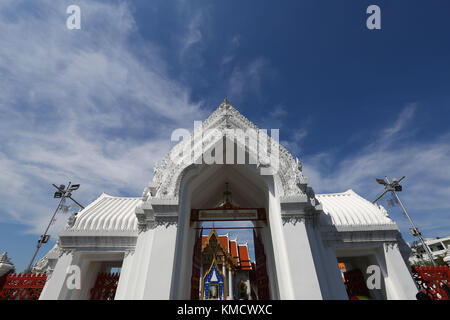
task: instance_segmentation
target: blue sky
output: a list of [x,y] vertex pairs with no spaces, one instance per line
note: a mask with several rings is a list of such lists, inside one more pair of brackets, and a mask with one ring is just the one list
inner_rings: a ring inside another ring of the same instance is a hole
[[[175,127],[192,129],[194,120],[204,120],[226,97],[237,109],[262,128],[279,128],[281,142],[303,162],[304,172],[316,193],[345,191],[349,188],[372,200],[382,189],[375,181],[376,177],[406,175],[402,199],[426,237],[450,235],[450,93],[450,26],[448,1],[331,1],[180,1],[97,1],[3,0],[0,4],[0,209],[0,251],[6,250],[19,271],[24,270],[36,242],[56,205],[50,183],[82,183],[75,197],[86,205],[104,191],[113,195],[139,196],[153,174],[153,164],[170,151],[170,134]],[[381,7],[382,30],[367,30],[365,9],[373,3]],[[72,4],[80,5],[82,15],[81,30],[67,30],[66,25],[66,7]],[[406,220],[395,207],[390,215],[399,225],[406,240],[411,241]],[[65,224],[67,216],[60,216],[52,229],[54,235]]]

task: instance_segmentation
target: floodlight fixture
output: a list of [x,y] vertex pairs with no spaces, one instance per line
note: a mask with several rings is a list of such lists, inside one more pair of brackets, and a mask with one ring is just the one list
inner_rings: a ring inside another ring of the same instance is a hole
[[394,197],[396,201],[400,206],[404,216],[408,219],[412,227],[409,229],[411,234],[416,237],[421,241],[423,247],[427,254],[429,258],[431,263],[436,266],[433,256],[430,249],[427,245],[421,233],[414,223],[410,216],[408,214],[404,206],[396,192],[402,191],[402,186],[398,184],[406,177],[404,176],[399,179],[392,179],[391,183],[386,175],[385,180],[376,178],[377,182],[385,186],[385,191],[372,202],[375,203],[384,196],[387,192],[391,192]]
[[39,241],[41,243],[47,243],[50,238],[50,235],[41,235]]
[[83,209],[85,208],[73,198],[71,192],[80,188],[80,184],[76,184],[72,185],[70,181],[67,188],[62,184],[58,186],[54,184],[51,184],[58,190],[54,194],[54,198],[60,199],[59,203],[51,218],[49,223],[43,235],[40,236],[36,249],[32,258],[25,272],[31,272],[32,268],[33,262],[42,244],[43,243],[47,243],[50,237],[47,233],[50,227],[55,220],[55,217],[59,210],[60,210],[64,207],[63,205],[66,198],[70,199]]

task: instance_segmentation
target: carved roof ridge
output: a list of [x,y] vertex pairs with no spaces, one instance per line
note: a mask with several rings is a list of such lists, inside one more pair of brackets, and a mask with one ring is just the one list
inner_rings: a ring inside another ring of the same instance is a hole
[[12,265],[12,263],[8,257],[7,254],[6,250],[4,253],[0,255],[0,263],[8,264]]
[[[249,120],[236,109],[225,99],[211,115],[191,132],[190,139],[184,139],[174,146],[161,162],[159,166],[155,164],[153,179],[151,183],[151,188],[155,191],[150,194],[149,190],[144,190],[144,201],[147,201],[149,194],[153,197],[165,198],[178,200],[179,183],[183,172],[187,165],[181,159],[181,163],[177,163],[172,159],[178,159],[180,154],[184,157],[191,157],[193,153],[184,155],[184,150],[199,133],[204,132],[210,129],[217,129],[224,132],[227,128],[241,129],[246,132],[249,129],[259,130],[259,128]],[[270,135],[266,134],[268,143],[276,145],[279,151],[278,155],[280,160],[277,170],[281,179],[282,195],[287,196],[305,193],[306,189],[307,179],[303,175],[301,163],[290,154],[278,141],[274,141]],[[200,147],[205,143],[204,139],[207,139],[206,143],[211,144],[218,138],[212,135],[203,135],[203,139],[198,143],[194,142],[194,149]],[[257,153],[260,152],[254,148],[248,152]],[[263,159],[262,166],[271,165],[264,162],[267,159]]]

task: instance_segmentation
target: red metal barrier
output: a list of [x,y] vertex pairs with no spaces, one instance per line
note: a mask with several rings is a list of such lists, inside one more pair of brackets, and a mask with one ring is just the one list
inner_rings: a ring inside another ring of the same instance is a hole
[[17,273],[7,275],[6,280],[0,293],[0,300],[37,300],[41,293],[47,279],[47,275],[43,273]]
[[425,293],[434,300],[449,300],[450,298],[448,291],[446,293],[444,286],[450,287],[450,266],[420,266],[418,267],[413,267],[412,269],[413,277],[419,287],[420,291]]
[[99,273],[94,286],[91,290],[91,295],[90,300],[114,300],[115,295],[120,275],[120,273]]

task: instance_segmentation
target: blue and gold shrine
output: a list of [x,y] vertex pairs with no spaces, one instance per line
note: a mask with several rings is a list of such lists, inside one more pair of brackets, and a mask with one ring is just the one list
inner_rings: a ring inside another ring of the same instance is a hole
[[224,300],[226,295],[225,290],[225,278],[223,274],[218,270],[216,262],[214,258],[210,268],[203,278],[203,293],[202,297],[206,300]]

